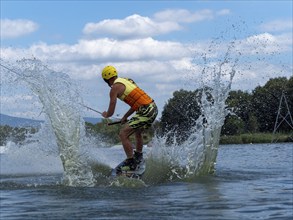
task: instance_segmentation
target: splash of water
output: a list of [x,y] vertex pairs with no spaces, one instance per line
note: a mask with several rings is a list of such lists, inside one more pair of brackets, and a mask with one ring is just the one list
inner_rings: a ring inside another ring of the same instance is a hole
[[84,122],[80,114],[80,108],[79,103],[83,103],[81,99],[76,86],[66,74],[54,71],[45,66],[40,60],[32,59],[23,59],[17,62],[17,69],[13,68],[13,72],[17,74],[17,79],[24,81],[38,98],[42,104],[45,115],[47,120],[51,126],[55,137],[52,141],[56,141],[58,146],[58,151],[64,168],[63,183],[70,186],[90,186],[94,185],[94,180],[90,165],[88,164],[87,159],[81,151],[82,142],[85,131],[84,130]]
[[[195,126],[191,128],[190,135],[185,142],[179,144],[175,142],[172,144],[168,143],[166,137],[156,137],[153,141],[153,148],[147,166],[146,178],[156,181],[167,179],[171,180],[176,179],[191,179],[200,175],[205,175],[214,173],[221,131],[226,116],[229,112],[226,107],[225,102],[229,94],[231,87],[233,78],[236,72],[236,66],[238,59],[231,60],[231,51],[234,47],[233,41],[227,51],[220,61],[216,62],[208,62],[207,54],[202,56],[204,63],[202,71],[202,85],[203,90],[201,100],[201,114],[197,120]],[[158,171],[159,174],[155,174],[152,170]],[[167,169],[161,169],[165,167]]]

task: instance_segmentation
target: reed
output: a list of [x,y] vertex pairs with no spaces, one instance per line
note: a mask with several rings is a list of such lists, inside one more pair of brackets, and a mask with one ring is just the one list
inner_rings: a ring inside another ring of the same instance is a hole
[[221,136],[220,140],[220,144],[240,144],[259,143],[264,143],[279,142],[277,143],[286,142],[293,142],[293,134],[283,133],[278,133],[274,134],[270,133],[247,133],[245,134],[236,135],[226,136],[228,135]]

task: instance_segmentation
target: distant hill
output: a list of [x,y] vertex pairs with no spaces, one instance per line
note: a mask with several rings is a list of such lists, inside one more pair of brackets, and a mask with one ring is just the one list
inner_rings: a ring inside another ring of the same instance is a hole
[[99,118],[85,117],[83,118],[85,122],[88,122],[94,124],[102,122],[102,120],[103,119]]
[[[25,118],[10,116],[4,114],[0,114],[0,125],[7,125],[13,127],[38,127],[45,121],[41,120],[37,120]],[[83,119],[87,122],[94,124],[101,122],[103,120],[100,118],[96,118],[86,117]]]
[[17,117],[5,115],[4,114],[0,114],[0,125],[7,125],[13,127],[38,127],[45,121],[39,120],[38,120],[23,118]]

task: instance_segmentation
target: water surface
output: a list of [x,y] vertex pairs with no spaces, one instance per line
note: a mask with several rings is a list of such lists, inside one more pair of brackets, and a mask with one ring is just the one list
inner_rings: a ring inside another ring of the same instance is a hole
[[110,185],[101,183],[93,187],[71,187],[61,184],[61,174],[43,174],[35,175],[24,174],[20,176],[12,175],[1,175],[1,219],[234,219],[292,219],[293,213],[293,180],[292,176],[293,154],[293,147],[291,142],[286,144],[230,145],[220,146],[217,159],[217,172],[213,175],[208,175],[187,180],[166,181],[161,183],[149,184],[145,186],[138,184],[124,186],[115,184]]

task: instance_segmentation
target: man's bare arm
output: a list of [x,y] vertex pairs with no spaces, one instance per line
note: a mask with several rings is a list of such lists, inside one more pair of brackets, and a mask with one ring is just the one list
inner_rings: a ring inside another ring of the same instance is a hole
[[123,123],[127,122],[127,118],[135,112],[131,107],[125,114],[121,120],[122,124]]
[[110,117],[114,114],[117,100],[117,98],[121,93],[122,91],[122,94],[124,90],[124,86],[121,84],[117,84],[113,85],[113,86],[110,91],[110,99],[109,106],[107,111],[103,112],[102,116],[106,118]]

